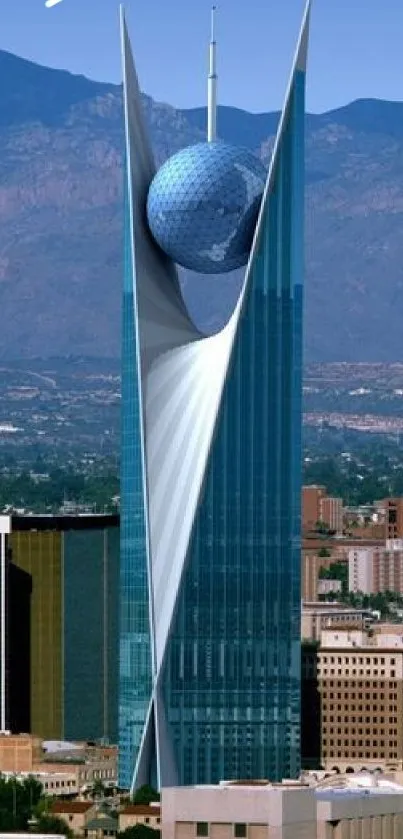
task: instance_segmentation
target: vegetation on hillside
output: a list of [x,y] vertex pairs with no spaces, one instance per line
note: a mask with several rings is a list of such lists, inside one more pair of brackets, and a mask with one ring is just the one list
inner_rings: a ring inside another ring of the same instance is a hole
[[114,512],[117,508],[115,499],[119,494],[119,479],[116,472],[106,471],[102,474],[86,474],[77,470],[58,468],[53,468],[46,472],[46,465],[41,465],[42,472],[38,472],[36,468],[15,473],[11,472],[0,474],[0,510],[4,510],[9,506],[34,512],[57,512],[68,500],[78,505],[89,506],[99,512],[104,510]]

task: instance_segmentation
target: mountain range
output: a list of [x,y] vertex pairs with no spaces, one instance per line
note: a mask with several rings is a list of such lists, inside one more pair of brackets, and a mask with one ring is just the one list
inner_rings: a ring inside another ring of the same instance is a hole
[[[76,355],[117,357],[120,346],[120,302],[122,263],[122,193],[123,125],[121,88],[40,66],[0,50],[1,105],[0,110],[0,358],[24,358]],[[403,359],[401,315],[403,283],[403,103],[360,99],[340,109],[306,117],[306,289],[305,360],[392,361]],[[143,103],[158,165],[179,148],[205,138],[206,109],[179,110],[143,95]],[[226,320],[239,290],[242,274],[208,277],[182,272],[184,295],[193,316],[204,330],[211,332]],[[224,140],[247,146],[268,163],[279,113],[254,114],[224,105],[218,109],[218,134]]]

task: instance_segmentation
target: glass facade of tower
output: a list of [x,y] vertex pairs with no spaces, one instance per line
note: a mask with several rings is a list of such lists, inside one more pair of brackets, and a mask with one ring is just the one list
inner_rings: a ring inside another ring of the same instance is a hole
[[122,788],[131,788],[134,766],[139,750],[152,691],[152,681],[146,536],[142,460],[142,442],[140,420],[138,361],[135,320],[135,300],[133,286],[133,267],[131,243],[129,202],[126,194],[125,205],[125,241],[122,338],[122,403],[121,496],[120,603],[120,655],[119,734],[119,781]]
[[111,743],[117,743],[118,639],[119,543],[119,526],[89,530],[70,530],[63,534],[63,621],[64,627],[63,674],[64,696],[63,721],[63,736],[68,740],[104,740]]
[[212,783],[231,778],[269,778],[296,777],[300,767],[300,522],[302,319],[303,188],[304,74],[297,71],[284,122],[276,168],[265,207],[257,253],[252,268],[248,294],[239,325],[205,483],[169,643],[163,683],[164,703],[181,784]]

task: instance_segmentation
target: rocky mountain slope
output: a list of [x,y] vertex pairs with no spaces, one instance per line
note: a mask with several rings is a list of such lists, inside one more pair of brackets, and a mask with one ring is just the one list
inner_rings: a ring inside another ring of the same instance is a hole
[[[0,51],[0,77],[3,81],[0,120],[0,358],[78,354],[112,356],[119,353],[122,234],[122,166],[123,138],[121,89],[36,65]],[[403,358],[401,307],[403,283],[403,104],[366,100],[317,116],[307,116],[307,225],[306,360],[393,360]],[[182,111],[143,97],[158,163],[181,147],[204,137],[205,109]],[[210,277],[182,276],[186,299],[199,324],[211,331],[224,321],[235,299],[241,276]],[[219,132],[222,138],[248,146],[267,161],[279,114],[252,114],[229,107],[219,108]]]

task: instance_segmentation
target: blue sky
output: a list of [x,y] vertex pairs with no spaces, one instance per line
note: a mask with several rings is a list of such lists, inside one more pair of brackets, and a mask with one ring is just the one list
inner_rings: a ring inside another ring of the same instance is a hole
[[[396,0],[314,0],[308,91],[308,109],[319,112],[344,104],[358,97],[375,97],[403,100],[403,1]],[[271,110],[280,107],[303,6],[303,0],[218,0],[217,30],[219,45],[219,99],[221,103],[234,105],[253,111]],[[64,68],[99,80],[120,81],[117,5],[114,0],[64,0],[52,9],[45,9],[44,0],[0,0],[0,47],[49,66]],[[180,107],[191,107],[206,102],[205,81],[210,10],[210,0],[126,0],[125,5],[142,88],[155,98]]]

